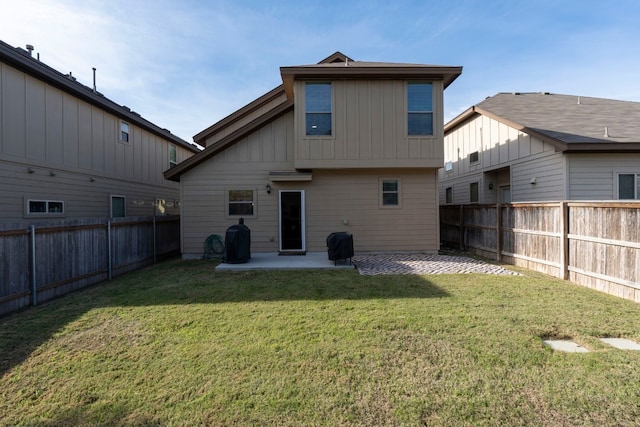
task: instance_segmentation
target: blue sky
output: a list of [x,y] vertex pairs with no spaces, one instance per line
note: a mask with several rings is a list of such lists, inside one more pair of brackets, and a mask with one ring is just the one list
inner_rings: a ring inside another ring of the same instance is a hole
[[64,73],[71,72],[82,83],[92,86],[92,67],[97,67],[97,87],[105,96],[140,113],[144,117],[190,142],[192,136],[281,83],[279,66],[313,64],[339,50],[356,60],[415,63],[464,66],[463,73],[445,92],[445,120],[449,120],[471,106],[499,92],[547,92],[640,101],[640,0],[591,1],[587,0],[436,0],[353,1],[131,0],[0,0],[0,40],[14,46],[34,45],[42,61]]

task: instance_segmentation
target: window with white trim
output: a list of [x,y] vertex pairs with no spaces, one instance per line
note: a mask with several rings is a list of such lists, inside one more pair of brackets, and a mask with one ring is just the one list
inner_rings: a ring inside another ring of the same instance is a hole
[[407,134],[410,136],[428,136],[433,135],[433,95],[432,84],[429,82],[407,82]]
[[251,189],[233,189],[227,191],[227,217],[256,217],[256,206],[255,202],[256,198],[256,191]]
[[58,200],[51,200],[31,199],[26,200],[26,210],[27,216],[64,216],[64,201]]
[[332,87],[331,83],[325,82],[309,82],[305,84],[305,106],[306,136],[332,136]]
[[618,176],[618,199],[625,200],[633,200],[640,199],[640,174],[628,173],[619,173]]
[[400,207],[400,183],[399,179],[390,179],[384,178],[380,180],[380,192],[381,207]]
[[130,141],[130,128],[128,123],[124,121],[120,121],[120,142],[127,143],[127,145]]

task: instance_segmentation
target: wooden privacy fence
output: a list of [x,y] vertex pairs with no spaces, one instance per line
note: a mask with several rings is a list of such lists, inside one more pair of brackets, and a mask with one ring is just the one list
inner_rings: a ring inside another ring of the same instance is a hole
[[538,271],[640,303],[640,202],[575,202],[565,201],[548,203],[516,203],[504,205],[448,205],[440,207],[440,237],[443,245],[457,247],[488,258]]
[[78,220],[38,225],[0,225],[0,315],[16,311],[24,307],[48,300],[91,284],[97,283],[156,262],[161,258],[180,253],[180,221],[179,216],[165,216],[163,217],[119,218],[108,221],[93,219]]

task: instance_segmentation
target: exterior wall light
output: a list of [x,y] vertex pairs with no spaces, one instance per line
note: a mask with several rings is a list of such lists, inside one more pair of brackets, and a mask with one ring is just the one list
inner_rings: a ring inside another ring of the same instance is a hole
[[272,193],[271,192],[271,188],[270,184],[267,184],[265,188],[266,188],[267,195],[268,194]]

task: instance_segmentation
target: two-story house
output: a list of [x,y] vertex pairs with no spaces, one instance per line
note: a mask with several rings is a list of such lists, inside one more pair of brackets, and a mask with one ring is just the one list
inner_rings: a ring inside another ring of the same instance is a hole
[[14,48],[0,41],[0,201],[0,223],[46,222],[56,220],[96,217],[149,216],[179,212],[179,184],[164,179],[163,172],[199,151],[198,147],[185,141],[145,119],[135,112],[108,99],[96,90],[80,83],[70,74],[64,75],[40,61],[30,45],[26,49]]
[[165,178],[181,182],[182,258],[201,257],[204,240],[212,233],[224,235],[226,228],[242,217],[251,230],[251,251],[258,252],[301,253],[326,250],[326,238],[331,232],[344,231],[352,233],[356,252],[381,251],[409,251],[435,253],[439,247],[437,170],[443,166],[443,92],[461,73],[462,67],[353,61],[339,51],[317,64],[280,67],[283,84],[193,137],[205,150],[166,172]]
[[487,204],[538,201],[583,200],[640,200],[640,103],[572,95],[544,93],[499,93],[471,107],[445,125],[445,166],[439,172],[441,204],[463,204],[474,203]]

